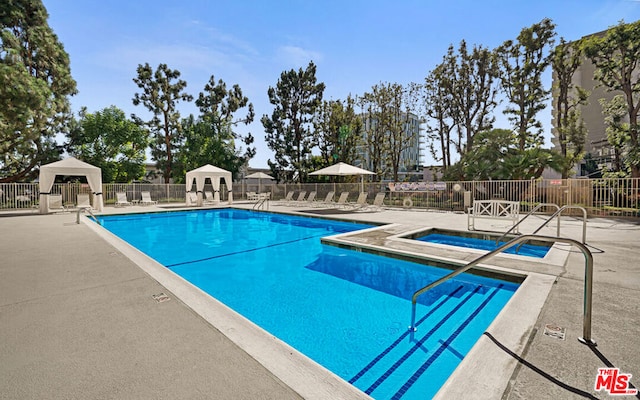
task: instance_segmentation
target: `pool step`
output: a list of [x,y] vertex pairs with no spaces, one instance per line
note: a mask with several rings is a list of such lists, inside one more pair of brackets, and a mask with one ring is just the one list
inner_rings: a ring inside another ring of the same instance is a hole
[[389,346],[353,377],[350,382],[375,398],[388,398],[399,399],[411,389],[421,378],[426,377],[427,370],[431,374],[448,373],[453,372],[437,368],[433,371],[428,369],[440,358],[453,357],[457,358],[456,365],[463,356],[451,344],[484,308],[497,292],[499,288],[486,293],[482,285],[476,285],[473,289],[466,287],[467,294],[457,297],[464,286],[460,286],[433,306],[416,324],[418,331],[413,333],[408,330],[402,334]]

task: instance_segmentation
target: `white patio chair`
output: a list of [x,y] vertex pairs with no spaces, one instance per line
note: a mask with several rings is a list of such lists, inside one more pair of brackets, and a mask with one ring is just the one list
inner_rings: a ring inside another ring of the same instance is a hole
[[152,200],[149,191],[142,191],[141,194],[141,199],[140,204],[143,205],[156,205],[157,203],[157,201]]
[[115,206],[118,207],[130,206],[132,203],[128,201],[127,196],[125,192],[116,192],[116,199]]
[[294,206],[294,205],[302,203],[305,199],[307,191],[300,191],[297,198],[295,200],[291,200],[287,205]]
[[355,203],[346,203],[344,207],[355,211],[356,210],[360,209],[367,206],[367,199],[368,193],[366,192],[360,192],[358,198]]
[[92,207],[90,201],[90,195],[85,193],[81,193],[77,195],[77,199],[76,208],[83,208],[92,209]]
[[291,191],[287,193],[286,197],[280,200],[275,204],[279,205],[286,205],[290,203],[292,201],[294,193],[295,192]]
[[356,211],[381,211],[386,194],[385,192],[381,192],[376,195],[372,204],[365,204],[356,209]]
[[50,194],[49,197],[49,209],[52,211],[62,211],[62,212],[66,211],[66,208],[63,203],[63,198],[61,194]]
[[333,199],[334,199],[335,192],[333,191],[329,191],[331,192],[328,192],[324,200],[319,200],[314,203],[315,208],[316,207],[325,207],[330,206],[334,203]]
[[338,199],[334,204],[335,206],[339,207],[343,207],[348,204],[348,196],[351,194],[348,192],[342,192]]
[[209,191],[205,191],[205,198],[203,202],[205,204],[216,204],[217,202],[215,200],[213,192]]
[[315,201],[315,199],[317,192],[315,191],[311,191],[307,197],[307,198],[301,201],[301,204],[304,205],[312,206]]

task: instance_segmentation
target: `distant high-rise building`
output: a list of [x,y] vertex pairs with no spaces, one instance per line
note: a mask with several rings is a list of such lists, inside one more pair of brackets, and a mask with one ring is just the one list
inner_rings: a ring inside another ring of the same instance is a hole
[[[421,120],[417,115],[410,113],[402,113],[402,117],[404,124],[405,137],[408,138],[405,144],[405,149],[401,152],[400,163],[400,169],[401,175],[406,175],[414,173],[422,174],[422,167],[424,140],[422,136],[421,126]],[[359,146],[358,151],[357,160],[361,162],[361,167],[366,169],[373,170],[373,167],[369,150],[366,146]],[[371,117],[367,114],[361,114],[364,123],[363,132],[363,142],[366,142],[368,133],[375,129],[378,122],[375,117]],[[392,173],[391,166],[383,165],[383,168],[386,172],[386,176],[379,178],[384,179],[390,178]]]

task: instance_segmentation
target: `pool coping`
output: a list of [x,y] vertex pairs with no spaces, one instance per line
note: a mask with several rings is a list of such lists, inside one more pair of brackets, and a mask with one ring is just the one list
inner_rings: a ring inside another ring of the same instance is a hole
[[[330,371],[196,287],[115,235],[85,217],[80,219],[95,232],[171,292],[192,310],[269,370],[284,383],[305,398],[356,399],[371,399],[368,395]],[[487,331],[516,353],[521,354],[525,351],[530,339],[533,335],[535,323],[555,280],[555,276],[517,270],[483,263],[477,268],[503,275],[519,276],[525,278],[520,287],[494,320]],[[473,387],[475,393],[483,393],[482,398],[496,398],[502,396],[518,363],[516,359],[499,350],[487,336],[483,335],[436,394],[436,398],[459,398],[469,394],[463,388]],[[361,248],[430,260],[434,259],[453,264],[464,264],[466,262],[452,258],[427,256],[415,252],[403,251],[351,241],[354,231],[322,238],[323,242]],[[363,233],[401,225],[397,224],[385,224],[357,231]],[[484,367],[489,361],[492,365],[491,372]],[[394,238],[396,240],[414,240]]]

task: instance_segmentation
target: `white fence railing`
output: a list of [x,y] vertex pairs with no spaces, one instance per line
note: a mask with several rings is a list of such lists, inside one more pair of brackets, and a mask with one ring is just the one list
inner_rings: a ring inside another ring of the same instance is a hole
[[[622,179],[569,179],[561,180],[493,181],[390,183],[365,183],[364,188],[370,195],[370,202],[377,192],[386,191],[385,206],[463,212],[476,200],[500,199],[519,202],[523,214],[539,203],[553,203],[559,206],[570,205],[584,207],[591,216],[609,216],[640,217],[640,178]],[[350,192],[350,200],[355,201],[361,189],[361,183],[312,183],[298,184],[272,183],[250,184],[240,182],[233,185],[233,196],[236,201],[246,199],[247,192],[270,192],[273,200],[283,199],[289,191],[316,191],[316,198],[323,200],[329,191],[334,191],[337,197],[342,191]],[[140,199],[140,191],[149,191],[152,198],[160,204],[184,203],[186,194],[185,185],[177,184],[155,184],[132,183],[128,184],[103,184],[103,199],[106,206],[115,204],[116,192],[126,192],[129,201]],[[37,183],[0,183],[0,210],[10,210],[31,209],[39,203],[39,188]],[[51,193],[61,193],[65,204],[75,204],[78,193],[91,193],[88,184],[76,183],[54,184]],[[220,191],[222,201],[227,201],[227,188],[222,184]],[[205,185],[205,190],[213,191],[211,185]]]

